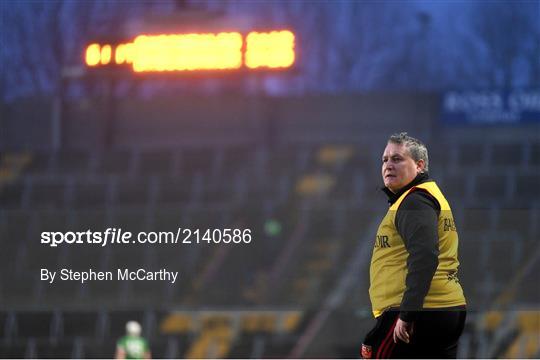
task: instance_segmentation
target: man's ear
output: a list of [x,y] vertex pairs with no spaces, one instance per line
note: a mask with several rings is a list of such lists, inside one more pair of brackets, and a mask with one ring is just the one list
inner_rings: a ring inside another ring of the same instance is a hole
[[421,160],[418,160],[416,164],[418,172],[419,173],[423,173],[425,168],[425,161],[423,159],[419,159]]

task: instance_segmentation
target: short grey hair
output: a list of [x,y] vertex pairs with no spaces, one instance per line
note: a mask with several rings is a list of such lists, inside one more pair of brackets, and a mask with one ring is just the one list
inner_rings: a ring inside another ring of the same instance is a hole
[[429,170],[429,161],[427,148],[424,143],[417,139],[410,136],[405,132],[402,132],[391,135],[388,140],[388,143],[399,144],[405,145],[411,156],[415,162],[420,160],[424,160],[425,165],[424,170],[427,171]]

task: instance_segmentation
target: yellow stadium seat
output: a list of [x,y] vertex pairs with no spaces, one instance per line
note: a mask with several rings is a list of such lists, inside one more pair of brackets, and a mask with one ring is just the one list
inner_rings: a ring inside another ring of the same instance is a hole
[[191,315],[185,314],[171,314],[164,319],[161,324],[160,329],[162,333],[167,334],[184,333],[192,331],[193,327],[193,320]]
[[503,314],[502,312],[497,310],[492,310],[494,311],[489,311],[484,315],[484,319],[483,324],[484,328],[489,331],[493,331],[498,328],[501,323],[503,319]]
[[540,338],[540,311],[520,311],[518,314],[518,326],[521,331],[527,334],[537,334]]
[[320,195],[324,194],[331,190],[334,186],[336,182],[335,177],[331,175],[325,174],[318,174],[314,175],[306,175],[300,179],[298,181],[296,185],[296,192],[301,195],[305,196]]
[[294,332],[298,326],[300,322],[302,316],[301,312],[290,312],[283,315],[282,320],[283,330],[286,332]]
[[329,145],[327,146],[323,146],[318,152],[317,156],[317,160],[320,164],[327,165],[337,164],[342,163],[350,159],[354,152],[352,146],[342,145]]
[[191,359],[214,358],[225,358],[230,350],[233,337],[233,331],[229,325],[220,324],[213,328],[203,329],[199,336],[192,344],[186,354],[186,358]]
[[540,350],[540,333],[530,334],[520,333],[510,346],[503,356],[503,358],[533,358]]

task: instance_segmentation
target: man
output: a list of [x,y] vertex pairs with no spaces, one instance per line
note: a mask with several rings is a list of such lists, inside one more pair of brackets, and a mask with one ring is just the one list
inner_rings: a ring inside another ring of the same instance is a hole
[[376,326],[366,335],[362,348],[362,358],[456,358],[458,340],[463,330],[465,319],[465,298],[457,277],[458,261],[457,256],[458,238],[451,210],[447,201],[435,182],[428,175],[428,154],[424,143],[403,133],[390,136],[382,157],[382,175],[385,186],[383,190],[388,197],[390,206],[377,231],[370,268],[370,297],[374,316],[377,320]]
[[115,358],[118,359],[151,359],[151,355],[148,343],[141,335],[141,327],[139,323],[135,321],[129,321],[126,325],[126,336],[123,337],[118,341]]

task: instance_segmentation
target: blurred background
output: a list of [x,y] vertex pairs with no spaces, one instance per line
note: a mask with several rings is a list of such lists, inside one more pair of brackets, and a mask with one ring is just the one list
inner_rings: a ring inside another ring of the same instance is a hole
[[[460,278],[468,303],[468,318],[458,357],[477,358],[538,358],[540,354],[540,200],[537,188],[540,183],[540,10],[539,1],[288,1],[0,1],[0,357],[111,358],[127,320],[139,320],[155,358],[279,358],[358,357],[362,338],[374,324],[368,296],[370,258],[376,229],[388,206],[380,177],[381,155],[389,134],[404,131],[424,141],[429,148],[431,176],[438,182],[453,208],[460,238]],[[288,30],[294,33],[295,60],[291,67],[136,74],[126,66],[86,66],[85,49],[90,43],[113,44],[132,40],[139,34],[238,32]],[[209,244],[145,245],[96,247],[90,245],[47,247],[39,243],[41,231],[103,231],[110,226],[129,231],[174,231],[178,228],[251,228],[254,241],[241,245]],[[41,282],[40,268],[109,271],[125,267],[180,271],[176,284],[154,281]]]

